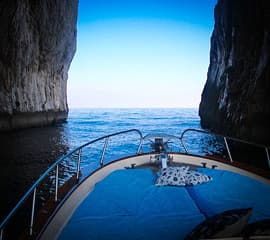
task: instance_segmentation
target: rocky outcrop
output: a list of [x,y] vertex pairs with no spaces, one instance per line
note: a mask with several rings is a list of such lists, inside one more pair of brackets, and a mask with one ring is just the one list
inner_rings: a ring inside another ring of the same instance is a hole
[[45,125],[56,121],[63,120],[67,117],[68,109],[67,102],[66,89],[69,67],[76,50],[76,32],[78,0],[2,0],[0,3],[0,130],[7,130],[16,128]]
[[210,62],[206,83],[202,95],[199,111],[202,127],[211,129],[217,132],[253,141],[270,145],[270,5],[268,0],[219,0],[215,8],[215,27],[211,39]]

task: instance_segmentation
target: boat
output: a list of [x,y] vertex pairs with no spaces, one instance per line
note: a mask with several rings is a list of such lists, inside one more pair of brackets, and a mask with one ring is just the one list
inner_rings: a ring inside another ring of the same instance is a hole
[[[239,142],[250,146],[250,142],[224,136],[200,129],[187,129],[178,135],[159,133],[153,133],[143,136],[142,132],[136,129],[131,129],[104,136],[86,143],[71,151],[59,159],[46,170],[25,194],[0,225],[1,234],[0,239],[136,239],[270,239],[270,169],[263,169],[236,160],[232,151],[232,142]],[[187,142],[192,144],[198,140],[198,133],[221,139],[224,144],[227,158],[190,153]],[[134,153],[125,153],[120,156],[110,153],[123,148],[117,145],[129,140],[129,135],[132,135],[130,144],[125,146],[125,150],[133,149]],[[266,164],[270,168],[269,147],[256,144],[252,144],[264,151]],[[94,163],[90,166],[81,166],[90,159]],[[113,141],[121,136],[123,141]],[[20,211],[27,216],[21,218]],[[49,186],[46,177],[53,187]],[[193,133],[195,138],[189,138]],[[96,152],[92,157],[91,152]],[[46,200],[42,199],[47,196]]]

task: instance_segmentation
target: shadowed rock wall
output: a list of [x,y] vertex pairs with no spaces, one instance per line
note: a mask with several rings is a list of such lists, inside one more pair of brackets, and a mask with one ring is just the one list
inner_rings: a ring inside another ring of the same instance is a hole
[[76,31],[78,4],[78,0],[2,0],[0,3],[0,130],[7,130],[17,128],[46,125],[56,121],[64,120],[67,116],[68,112],[66,89],[69,67],[76,50]]
[[270,5],[268,0],[219,0],[215,8],[215,27],[211,39],[210,62],[206,83],[202,95],[199,111],[202,127],[232,136],[270,145],[270,58]]

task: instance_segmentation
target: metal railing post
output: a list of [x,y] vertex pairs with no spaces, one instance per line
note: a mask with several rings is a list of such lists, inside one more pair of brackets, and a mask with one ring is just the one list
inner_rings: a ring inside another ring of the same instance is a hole
[[77,170],[76,177],[77,181],[79,178],[80,166],[81,158],[81,154],[82,150],[80,147],[78,154]]
[[270,167],[270,161],[269,152],[267,147],[265,147],[267,157],[268,163],[269,169]]
[[0,238],[0,240],[4,239],[3,238],[3,229],[1,229]]
[[31,237],[33,233],[34,215],[35,211],[36,193],[36,188],[34,188],[33,196],[32,205],[31,218],[30,225],[30,229],[29,233]]
[[104,146],[102,152],[102,154],[100,160],[100,166],[103,166],[104,162],[104,158],[106,149],[108,144],[109,137],[108,136],[105,140]]
[[136,153],[137,155],[141,152],[142,144],[143,139],[141,137],[140,142]]
[[58,181],[59,175],[58,177],[59,171],[59,165],[56,165],[56,171],[55,176],[56,174],[55,179],[55,202],[59,201],[58,200]]
[[[189,152],[187,147],[182,138],[180,138],[180,140],[182,144],[182,146],[183,146],[186,153],[188,154]],[[179,150],[180,150],[179,153],[181,151],[181,147]]]
[[233,161],[229,147],[227,141],[226,137],[223,137],[225,144],[229,157],[231,164]]

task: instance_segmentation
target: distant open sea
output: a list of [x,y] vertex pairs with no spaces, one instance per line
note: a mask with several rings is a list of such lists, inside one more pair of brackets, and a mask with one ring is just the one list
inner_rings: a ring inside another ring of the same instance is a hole
[[[56,160],[62,155],[84,143],[102,136],[116,132],[135,128],[138,129],[145,135],[149,133],[165,133],[179,136],[184,129],[189,128],[195,128],[200,129],[200,120],[198,114],[198,109],[183,109],[71,109],[66,123],[58,124],[54,126],[39,128],[34,128],[5,133],[0,134],[1,153],[0,170],[0,188],[1,194],[0,221],[6,215],[35,180]],[[190,150],[196,150],[199,143],[190,143]],[[87,166],[87,161],[83,163]]]

